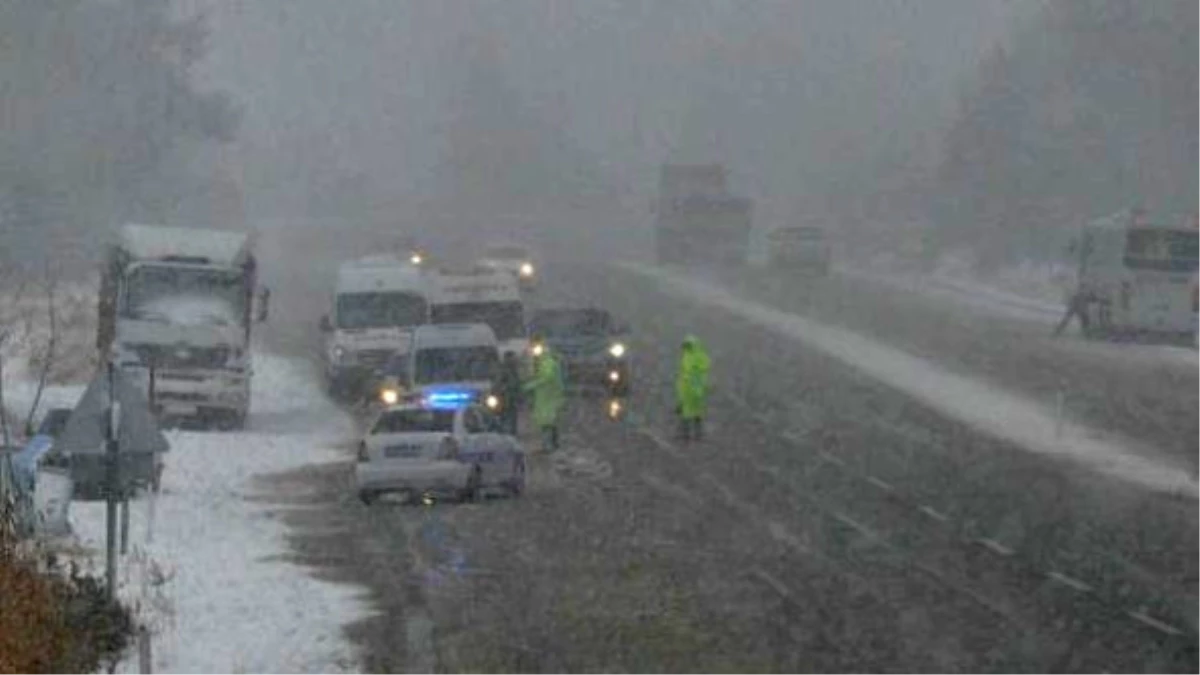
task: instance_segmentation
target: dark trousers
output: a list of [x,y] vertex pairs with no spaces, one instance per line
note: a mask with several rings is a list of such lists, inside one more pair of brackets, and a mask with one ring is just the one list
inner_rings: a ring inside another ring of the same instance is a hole
[[685,440],[698,440],[702,439],[704,434],[703,427],[703,419],[698,417],[694,418],[687,418],[679,417],[679,429],[678,434],[680,439]]
[[506,433],[514,436],[518,436],[518,431],[519,411],[515,405],[511,405],[503,408],[499,415],[501,424]]
[[1087,306],[1087,299],[1079,294],[1077,294],[1070,299],[1066,313],[1054,330],[1054,336],[1058,337],[1069,324],[1072,318],[1078,317],[1082,328],[1086,332],[1088,327]]
[[559,429],[556,425],[541,426],[542,444],[543,451],[551,451],[559,449]]

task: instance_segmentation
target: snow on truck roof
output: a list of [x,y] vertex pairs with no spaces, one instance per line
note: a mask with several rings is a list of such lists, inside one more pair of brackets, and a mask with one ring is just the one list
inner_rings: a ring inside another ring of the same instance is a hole
[[241,264],[250,256],[254,236],[245,233],[206,229],[134,224],[126,224],[120,228],[119,242],[122,248],[136,259],[148,260],[178,257],[206,259],[208,264],[233,266]]
[[425,293],[427,289],[427,283],[421,270],[398,258],[387,256],[374,256],[344,263],[339,267],[336,286],[336,293],[351,293],[410,290]]

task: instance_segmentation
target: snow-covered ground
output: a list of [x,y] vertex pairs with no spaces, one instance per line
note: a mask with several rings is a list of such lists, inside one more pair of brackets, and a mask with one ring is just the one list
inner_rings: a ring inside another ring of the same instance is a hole
[[[333,447],[351,431],[351,421],[323,396],[302,363],[261,353],[257,356],[250,429],[239,433],[168,432],[171,448],[166,461],[162,491],[155,499],[141,498],[131,504],[129,553],[120,559],[120,595],[134,606],[141,621],[152,629],[155,672],[355,672],[359,657],[343,636],[342,627],[371,611],[360,590],[316,580],[305,568],[286,562],[288,551],[280,505],[253,499],[263,492],[254,478],[342,458]],[[105,507],[102,503],[73,502],[70,519],[79,545],[94,574],[104,574]],[[45,393],[48,405],[73,405],[83,386],[52,387]],[[13,406],[25,410],[33,386],[15,382],[9,399]],[[121,672],[137,672],[136,655],[132,652],[121,667]]]
[[960,254],[943,256],[930,274],[917,272],[885,257],[873,259],[869,265],[851,263],[838,266],[839,273],[869,280],[907,291],[920,293],[1001,316],[1052,325],[1061,317],[1071,280],[1069,271],[1060,266],[1029,263],[1004,269],[984,280],[977,275],[968,256]]
[[758,304],[706,281],[650,266],[627,264],[622,267],[655,280],[661,290],[726,311],[787,338],[803,342],[979,430],[1013,443],[1031,452],[1069,460],[1085,468],[1146,489],[1197,498],[1199,488],[1187,469],[1153,457],[1160,454],[1126,439],[1116,438],[1067,419],[1059,421],[1053,411],[988,381],[953,373],[930,361],[919,358],[856,333]]

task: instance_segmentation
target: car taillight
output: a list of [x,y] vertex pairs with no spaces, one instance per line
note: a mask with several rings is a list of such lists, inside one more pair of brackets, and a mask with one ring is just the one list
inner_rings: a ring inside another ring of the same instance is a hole
[[366,443],[365,442],[361,442],[358,447],[357,454],[357,461],[361,462],[365,462],[369,461],[369,456]]
[[450,436],[446,436],[443,440],[439,448],[438,455],[439,459],[453,459],[457,456],[459,448],[456,440]]

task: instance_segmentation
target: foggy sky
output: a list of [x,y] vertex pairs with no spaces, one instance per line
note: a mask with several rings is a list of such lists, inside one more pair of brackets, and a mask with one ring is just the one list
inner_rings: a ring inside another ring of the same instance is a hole
[[648,194],[661,161],[723,161],[731,167],[739,190],[760,200],[757,212],[769,218],[787,217],[803,200],[816,200],[878,155],[903,157],[940,129],[953,107],[955,90],[979,59],[1035,1],[885,0],[687,0],[554,2],[547,0],[447,1],[328,0],[180,0],[184,12],[206,11],[212,27],[210,53],[197,73],[205,86],[229,90],[244,107],[243,133],[233,153],[244,163],[248,193],[271,187],[283,172],[298,185],[337,172],[386,177],[395,195],[418,197],[436,192],[436,167],[445,154],[446,107],[462,64],[464,39],[489,42],[507,79],[539,117],[563,130],[596,162],[618,191]]

